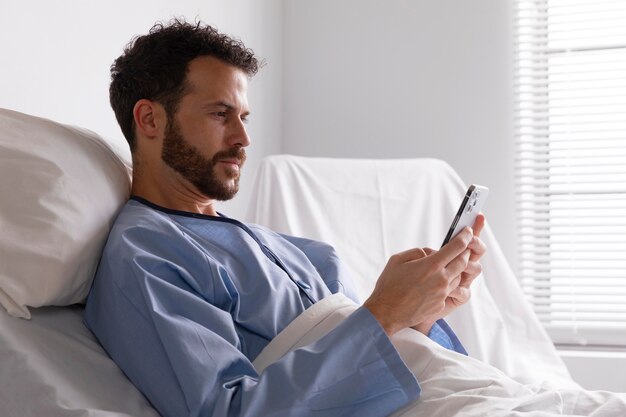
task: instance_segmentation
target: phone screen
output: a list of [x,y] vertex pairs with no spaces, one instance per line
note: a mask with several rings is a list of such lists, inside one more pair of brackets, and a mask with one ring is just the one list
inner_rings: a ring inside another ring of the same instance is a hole
[[442,245],[443,247],[451,239],[459,233],[464,227],[473,225],[478,214],[482,208],[489,192],[489,188],[479,185],[472,184],[468,189],[454,218]]

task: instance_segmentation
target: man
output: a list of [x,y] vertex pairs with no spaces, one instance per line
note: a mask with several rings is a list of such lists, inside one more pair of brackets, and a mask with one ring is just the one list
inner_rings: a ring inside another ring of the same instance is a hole
[[168,25],[155,24],[148,35],[136,38],[112,66],[111,104],[132,152],[134,165],[132,197],[120,213],[112,229],[86,307],[85,322],[119,366],[164,416],[385,416],[419,397],[420,387],[388,339],[400,329],[412,327],[448,348],[464,353],[462,345],[442,318],[469,298],[469,285],[480,272],[479,259],[486,250],[478,235],[485,221],[481,215],[473,230],[466,229],[441,250],[412,249],[391,257],[372,294],[359,309],[321,340],[290,353],[258,374],[251,362],[274,337],[310,305],[338,291],[354,298],[347,275],[329,246],[304,239],[280,235],[259,226],[245,224],[217,213],[214,202],[231,198],[237,193],[240,173],[250,141],[245,125],[249,112],[246,93],[248,78],[255,74],[259,64],[250,49],[207,26],[175,21]]

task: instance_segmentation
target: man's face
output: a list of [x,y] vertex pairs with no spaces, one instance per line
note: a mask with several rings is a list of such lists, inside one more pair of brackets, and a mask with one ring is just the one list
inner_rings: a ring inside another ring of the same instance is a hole
[[246,94],[247,90],[247,78],[244,72],[212,57],[199,57],[190,62],[186,78],[187,92],[181,99],[175,114],[170,115],[164,137],[161,155],[163,162],[195,187],[198,192],[211,199],[222,200],[231,199],[237,193],[239,186],[240,170],[246,158],[244,148],[250,144],[244,124],[249,113]]

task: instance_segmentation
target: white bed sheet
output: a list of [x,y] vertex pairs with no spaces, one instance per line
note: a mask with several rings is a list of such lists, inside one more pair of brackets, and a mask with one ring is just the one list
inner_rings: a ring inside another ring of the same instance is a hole
[[10,316],[0,308],[0,417],[155,417],[159,416],[144,397],[130,382],[103,350],[89,331],[82,323],[83,308],[79,306],[65,307],[45,307],[32,309],[32,320],[27,320]]
[[[433,416],[462,417],[540,417],[563,416],[613,417],[626,416],[626,394],[560,388],[547,383],[524,384],[509,377],[499,370],[483,362],[443,348],[422,334],[411,329],[405,329],[392,337],[392,342],[404,361],[418,379],[422,392],[417,401],[394,413],[391,417],[429,417]],[[342,294],[335,294],[315,304],[297,318],[272,341],[253,362],[259,373],[289,352],[318,340],[333,329],[359,307]]]

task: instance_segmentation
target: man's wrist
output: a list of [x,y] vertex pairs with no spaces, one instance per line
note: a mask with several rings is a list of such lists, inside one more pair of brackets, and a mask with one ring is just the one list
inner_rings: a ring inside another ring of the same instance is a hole
[[367,300],[363,305],[363,307],[367,308],[375,319],[376,319],[388,337],[391,337],[402,328],[395,322],[389,318],[388,310],[385,306],[378,303]]
[[436,321],[427,321],[420,323],[418,325],[411,327],[415,330],[416,330],[425,335],[428,336],[432,328]]

